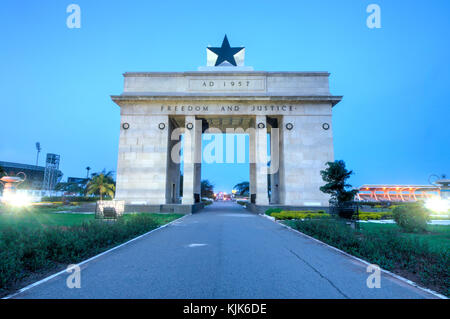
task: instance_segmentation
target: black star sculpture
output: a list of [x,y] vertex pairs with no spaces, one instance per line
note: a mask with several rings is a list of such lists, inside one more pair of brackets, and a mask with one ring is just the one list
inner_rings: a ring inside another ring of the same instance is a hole
[[215,65],[216,66],[218,66],[225,61],[227,61],[234,66],[237,66],[234,56],[236,54],[245,48],[243,47],[230,47],[230,45],[226,35],[225,36],[221,47],[208,47],[209,50],[218,55]]

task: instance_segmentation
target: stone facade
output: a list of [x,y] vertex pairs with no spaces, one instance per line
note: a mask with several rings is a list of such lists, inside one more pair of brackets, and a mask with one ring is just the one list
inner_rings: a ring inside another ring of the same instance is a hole
[[[159,72],[139,73],[125,73],[124,93],[111,97],[121,108],[121,119],[118,162],[116,199],[135,205],[192,204],[199,201],[201,169],[201,135],[205,128],[231,128],[254,129],[254,134],[250,134],[250,160],[255,159],[250,165],[250,189],[252,201],[258,205],[328,206],[328,197],[319,191],[319,187],[323,184],[320,173],[327,161],[333,161],[332,116],[332,107],[341,100],[341,96],[332,96],[329,91],[329,74],[325,72],[301,72],[210,71],[206,72],[163,73]],[[183,195],[180,199],[180,164],[173,158],[180,140],[178,132],[184,132],[184,158]],[[266,165],[269,158],[267,153],[268,141],[266,134],[270,134],[270,166]],[[269,199],[267,174],[270,174],[271,194]]]

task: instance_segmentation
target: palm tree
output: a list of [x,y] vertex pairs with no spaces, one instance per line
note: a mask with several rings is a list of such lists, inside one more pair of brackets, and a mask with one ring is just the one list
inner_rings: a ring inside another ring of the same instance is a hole
[[245,181],[235,185],[234,188],[239,196],[248,196],[249,194],[249,190],[250,190],[249,186],[249,182],[247,181]]
[[92,178],[87,185],[87,194],[100,194],[100,200],[104,199],[103,198],[103,194],[109,195],[112,199],[114,197],[115,189],[115,184],[112,176],[113,172],[111,171],[106,173],[104,169],[101,173],[96,173],[92,174]]

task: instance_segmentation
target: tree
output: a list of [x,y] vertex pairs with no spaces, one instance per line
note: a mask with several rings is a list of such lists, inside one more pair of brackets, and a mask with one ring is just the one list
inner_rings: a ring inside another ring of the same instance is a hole
[[106,173],[104,169],[101,173],[93,173],[91,179],[87,185],[87,194],[100,194],[100,200],[104,199],[103,198],[103,193],[113,198],[115,191],[115,184],[114,180],[112,176],[113,172],[111,171]]
[[5,174],[6,176],[6,172],[2,166],[0,166],[0,177],[4,176]]
[[201,197],[212,198],[214,197],[214,185],[209,182],[209,180],[202,180],[201,183]]
[[331,195],[331,199],[339,204],[347,202],[352,201],[358,190],[347,190],[347,188],[353,187],[345,181],[353,174],[353,171],[347,170],[345,166],[345,161],[339,160],[333,162],[327,162],[326,164],[328,167],[324,170],[320,171],[322,179],[327,183],[319,189],[323,192]]
[[71,193],[76,193],[81,194],[84,192],[84,188],[80,186],[80,185],[76,183],[60,182],[55,186],[55,190],[57,191],[61,191]]
[[249,196],[249,183],[248,181],[244,181],[244,182],[239,183],[234,186],[233,189],[236,190],[236,194],[240,196]]

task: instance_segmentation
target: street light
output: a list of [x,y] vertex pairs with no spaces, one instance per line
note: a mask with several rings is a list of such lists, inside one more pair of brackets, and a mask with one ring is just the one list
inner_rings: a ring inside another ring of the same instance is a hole
[[37,157],[36,160],[36,166],[38,166],[38,162],[39,154],[41,150],[40,142],[36,142]]
[[92,169],[88,166],[86,167],[87,173],[87,177],[85,178],[89,178],[89,171]]

